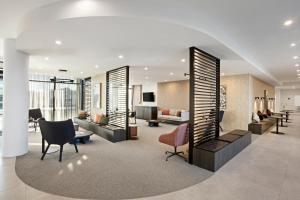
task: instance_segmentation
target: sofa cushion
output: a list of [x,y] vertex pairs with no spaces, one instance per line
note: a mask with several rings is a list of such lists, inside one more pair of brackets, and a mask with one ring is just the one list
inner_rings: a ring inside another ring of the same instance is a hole
[[158,117],[161,119],[168,120],[178,121],[181,121],[181,117],[174,116],[170,115],[162,115]]
[[94,118],[94,122],[96,123],[100,123],[103,116],[103,114],[96,114]]
[[170,114],[170,110],[168,109],[162,109],[162,115],[169,115]]
[[176,116],[177,116],[177,110],[173,109],[170,109],[169,115]]

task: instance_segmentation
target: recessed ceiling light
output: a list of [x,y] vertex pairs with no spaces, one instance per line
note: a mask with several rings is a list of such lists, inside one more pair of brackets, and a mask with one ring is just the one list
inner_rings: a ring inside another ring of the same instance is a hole
[[118,57],[119,59],[123,59],[125,57],[123,55],[119,55]]
[[43,58],[47,61],[49,60],[49,57],[47,57]]
[[295,47],[296,45],[296,43],[292,43],[291,42],[290,47]]
[[185,63],[187,61],[185,59],[181,59],[181,62]]
[[291,20],[287,20],[284,22],[284,26],[289,26],[293,24],[293,21]]
[[169,74],[172,76],[175,74],[172,72]]
[[293,59],[295,59],[295,60],[299,58],[298,56],[294,56]]
[[79,72],[82,74],[83,74],[83,72]]
[[148,67],[145,67],[144,70],[147,71],[148,69]]
[[55,43],[57,45],[61,45],[63,43],[59,40],[56,40]]
[[299,64],[295,64],[295,67],[299,67]]
[[99,68],[99,65],[95,65],[95,68]]
[[149,79],[148,75],[147,77],[146,75],[145,79]]

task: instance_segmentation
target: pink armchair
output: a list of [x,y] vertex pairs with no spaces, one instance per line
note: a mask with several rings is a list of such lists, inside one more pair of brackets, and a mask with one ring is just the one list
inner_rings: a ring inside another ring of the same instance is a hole
[[167,162],[169,158],[176,155],[185,159],[186,161],[186,158],[180,154],[184,154],[184,152],[177,152],[177,147],[180,146],[184,145],[188,143],[188,125],[189,124],[185,123],[183,124],[182,124],[178,127],[172,132],[167,134],[164,134],[159,137],[159,142],[169,145],[174,147],[174,152],[166,151],[166,154],[170,154],[171,155],[167,156],[166,160]]

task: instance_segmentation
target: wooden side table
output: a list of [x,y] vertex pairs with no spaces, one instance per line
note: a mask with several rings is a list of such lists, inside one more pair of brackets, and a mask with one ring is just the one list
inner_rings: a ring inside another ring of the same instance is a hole
[[129,124],[129,128],[130,138],[133,139],[137,139],[138,137],[137,138],[138,133],[137,135],[138,130],[138,126],[136,125],[131,124],[130,126]]

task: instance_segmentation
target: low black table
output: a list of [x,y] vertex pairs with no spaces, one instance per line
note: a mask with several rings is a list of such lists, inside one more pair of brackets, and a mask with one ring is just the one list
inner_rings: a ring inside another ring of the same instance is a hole
[[283,117],[276,116],[272,116],[272,118],[276,119],[276,131],[271,131],[271,133],[278,134],[284,134],[286,133],[280,132],[279,131],[279,120],[283,120]]
[[159,120],[147,120],[149,128],[150,127],[159,127],[159,123],[162,121]]
[[89,142],[90,142],[90,136],[94,134],[93,133],[88,131],[83,131],[85,132],[80,131],[76,131],[75,142],[78,143],[85,144]]

